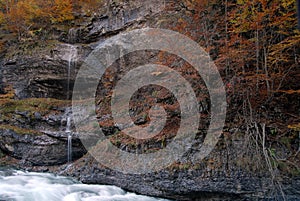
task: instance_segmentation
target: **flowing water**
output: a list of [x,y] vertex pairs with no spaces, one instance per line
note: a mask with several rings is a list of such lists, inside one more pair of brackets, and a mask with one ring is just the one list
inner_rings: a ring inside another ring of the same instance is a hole
[[69,45],[69,51],[67,52],[68,66],[67,88],[67,99],[70,99],[70,94],[72,90],[71,91],[70,86],[71,70],[74,69],[75,69],[76,65],[76,60],[78,55],[78,51],[76,46],[72,45]]
[[68,135],[68,148],[67,152],[68,150],[67,156],[68,154],[68,158],[66,159],[68,159],[68,163],[70,163],[72,160],[72,136],[70,132]]
[[95,185],[88,185],[80,183],[70,178],[55,175],[47,173],[30,173],[21,171],[9,170],[0,170],[0,201],[7,201],[165,201],[167,200],[138,195],[133,193],[129,193],[115,186]]
[[68,42],[72,44],[76,43],[77,33],[77,29],[73,28],[71,28],[70,30],[69,28],[68,37]]
[[67,158],[68,162],[71,162],[72,160],[72,139],[71,124],[71,117],[69,116],[68,115],[67,120],[66,131],[64,131],[68,134],[68,138],[67,142],[68,140],[67,149]]

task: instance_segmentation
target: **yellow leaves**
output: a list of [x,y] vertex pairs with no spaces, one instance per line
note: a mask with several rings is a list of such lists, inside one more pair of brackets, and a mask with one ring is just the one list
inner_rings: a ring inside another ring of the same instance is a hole
[[49,25],[51,23],[60,23],[65,21],[74,20],[73,9],[73,4],[72,0],[42,0],[44,1],[36,0],[25,0],[11,1],[7,0],[6,2],[0,5],[0,23],[5,25],[10,30],[19,34],[19,37],[25,33],[29,33],[31,29],[37,29],[41,27]]
[[5,21],[5,17],[4,12],[3,14],[0,10],[0,27]]
[[74,19],[73,12],[72,4],[71,0],[55,0],[54,3],[53,11],[51,14],[51,21],[55,23],[58,22],[68,21]]
[[2,1],[0,0],[0,23],[5,25],[11,31],[19,33],[19,35],[23,32],[28,32],[32,27],[36,29],[46,26],[52,23],[59,23],[75,19],[74,18],[74,12],[78,12],[82,9],[87,10],[90,12],[100,8],[103,3],[103,0],[42,0],[8,0]]
[[237,0],[237,4],[239,8],[234,10],[231,14],[231,22],[233,22],[235,27],[245,33],[245,29],[249,29],[249,31],[257,29],[261,30],[268,27],[276,26],[282,29],[291,28],[289,27],[295,26],[295,2],[292,0],[275,0],[268,3],[266,0]]
[[297,1],[285,0],[280,0],[280,2],[283,8],[286,9],[293,7],[295,8],[296,2]]
[[37,3],[33,1],[35,0],[29,0],[25,1],[20,1],[12,8],[11,9],[10,13],[9,13],[11,18],[15,18],[17,20],[21,20],[23,19],[27,24],[31,23],[34,18],[40,13],[40,8],[35,4]]
[[293,36],[289,37],[281,42],[271,47],[273,48],[271,48],[272,52],[271,55],[278,53],[280,53],[285,50],[295,47],[299,47],[300,45],[300,35],[299,31]]
[[245,0],[237,0],[237,4],[240,5],[244,5],[245,4]]
[[295,31],[292,36],[288,37],[284,40],[279,43],[272,45],[272,48],[271,46],[269,55],[268,59],[270,63],[271,61],[271,65],[275,64],[279,61],[283,62],[287,62],[290,61],[289,57],[294,55],[290,55],[289,51],[292,51],[300,46],[300,33],[299,31]]
[[32,26],[33,26],[37,23],[35,22],[41,21],[41,23],[45,21],[48,19],[48,15],[44,12],[43,7],[38,0],[21,0],[13,4],[9,5],[9,9],[6,10],[6,12],[5,16],[6,20],[5,22],[7,26],[8,29],[14,32],[16,32],[21,36],[23,32],[28,32]]
[[296,131],[300,131],[300,123],[292,125],[288,125],[288,128]]

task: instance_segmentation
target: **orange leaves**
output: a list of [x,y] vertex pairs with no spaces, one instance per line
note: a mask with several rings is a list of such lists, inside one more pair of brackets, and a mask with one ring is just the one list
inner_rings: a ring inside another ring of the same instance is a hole
[[74,12],[81,12],[82,9],[95,10],[99,8],[102,0],[86,0],[88,1],[80,0],[42,0],[44,1],[36,0],[22,0],[14,1],[10,0],[2,1],[0,0],[0,21],[1,25],[5,25],[6,28],[13,32],[18,33],[19,37],[34,29],[38,29],[49,25],[55,23],[60,23],[74,19]]
[[[231,65],[236,65],[235,72],[251,73],[256,77],[248,77],[252,80],[256,80],[256,86],[261,88],[261,92],[266,89],[268,97],[275,90],[280,88],[283,80],[282,76],[278,77],[279,74],[286,76],[292,68],[296,67],[297,63],[296,59],[299,54],[298,48],[299,46],[299,33],[296,32],[296,16],[295,1],[291,0],[275,0],[271,1],[265,0],[238,0],[238,6],[231,6],[229,11],[228,20],[228,32],[229,30],[228,41],[227,55]],[[260,80],[265,80],[265,89],[261,84]]]
[[[284,92],[282,93],[292,94],[297,93],[295,94],[300,94],[300,90],[278,90],[278,92]],[[300,129],[300,124],[298,125],[299,127]]]
[[2,1],[0,0],[0,23],[6,25],[9,30],[20,33],[25,31],[29,29],[33,26],[37,26],[37,28],[42,26],[46,26],[52,23],[59,23],[75,19],[74,18],[74,12],[85,12],[85,13],[97,10],[101,7],[103,0],[42,0],[44,1],[36,0],[10,0]]
[[289,66],[286,64],[293,64],[295,61],[296,56],[294,51],[300,46],[300,33],[299,31],[295,31],[294,35],[288,37],[282,41],[276,44],[272,45],[271,49],[270,47],[270,51],[269,58],[268,56],[270,66],[276,66],[279,64],[281,64],[283,66]]
[[6,16],[7,20],[7,24],[9,29],[20,34],[21,30],[28,30],[32,24],[33,20],[38,12],[38,8],[33,0],[32,0],[25,1],[20,1],[16,4],[11,6]]
[[5,21],[5,17],[4,13],[0,11],[0,25],[2,25]]
[[292,125],[288,125],[288,128],[296,131],[300,131],[300,123]]
[[51,20],[53,23],[60,22],[68,21],[74,19],[73,12],[72,4],[71,0],[54,0],[54,5],[52,9],[51,16]]
[[295,2],[291,0],[275,0],[269,2],[265,0],[239,0],[240,4],[238,9],[233,9],[230,14],[230,19],[233,26],[235,32],[245,32],[255,30],[260,30],[268,28],[266,27],[272,28],[276,27],[282,29],[293,28],[296,22],[295,13]]
[[245,39],[254,42],[252,43],[259,42],[259,49],[261,45],[268,46],[273,46],[273,43],[278,43],[276,36],[278,39],[280,35],[291,36],[293,35],[293,31],[296,27],[295,6],[295,2],[292,0],[276,0],[272,1],[262,0],[238,0],[238,8],[233,8],[229,15],[229,31],[233,34],[237,34],[241,36]]

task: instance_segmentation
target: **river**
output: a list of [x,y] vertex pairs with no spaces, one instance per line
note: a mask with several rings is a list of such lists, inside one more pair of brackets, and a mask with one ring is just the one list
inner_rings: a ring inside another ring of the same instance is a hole
[[13,170],[0,170],[0,201],[168,201],[164,199],[148,197],[127,192],[115,186],[99,185],[91,185],[83,184],[71,178],[63,177],[48,173],[40,173],[28,172]]

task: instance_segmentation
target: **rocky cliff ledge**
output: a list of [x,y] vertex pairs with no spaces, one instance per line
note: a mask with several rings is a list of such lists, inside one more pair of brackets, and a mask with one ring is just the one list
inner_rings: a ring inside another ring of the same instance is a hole
[[[190,145],[190,149],[181,159],[165,169],[154,173],[144,174],[126,174],[106,168],[97,162],[86,150],[80,141],[72,121],[73,141],[73,164],[67,163],[67,117],[70,116],[72,91],[76,75],[84,60],[99,44],[111,37],[131,30],[145,27],[174,29],[193,38],[199,32],[180,22],[184,20],[193,25],[193,17],[186,14],[195,12],[180,1],[173,0],[167,1],[150,0],[118,1],[107,1],[103,9],[91,15],[79,15],[71,24],[67,30],[54,26],[49,39],[38,41],[29,40],[7,43],[7,50],[1,54],[0,94],[0,163],[34,171],[48,171],[75,177],[85,183],[117,185],[127,190],[148,195],[180,200],[299,200],[300,194],[299,154],[297,151],[299,146],[298,127],[294,126],[299,118],[300,99],[296,92],[299,88],[299,69],[291,68],[286,76],[290,81],[282,80],[282,86],[286,86],[285,91],[277,91],[263,103],[262,97],[255,96],[256,105],[250,104],[252,95],[242,90],[257,87],[249,80],[257,78],[240,77],[222,66],[218,66],[228,94],[228,113],[222,136],[212,153],[201,162],[193,163],[192,159],[200,148],[210,119],[210,104],[209,95],[201,78],[187,63],[171,55],[157,51],[139,51],[125,56],[113,64],[108,71],[116,73],[112,75],[108,72],[100,81],[96,96],[96,109],[99,125],[112,143],[120,149],[132,153],[140,153],[153,152],[164,148],[172,141],[180,120],[179,106],[174,96],[164,89],[157,86],[139,89],[131,99],[132,120],[138,125],[144,126],[149,123],[148,111],[154,103],[164,104],[169,117],[165,130],[152,140],[139,143],[121,133],[121,126],[114,124],[110,111],[111,91],[117,82],[130,68],[153,62],[157,62],[172,66],[172,69],[180,71],[183,77],[190,81],[201,107],[201,120],[195,142]],[[221,48],[214,44],[213,48],[206,48],[213,59],[217,58]],[[198,36],[199,42],[209,34],[213,34],[216,26],[207,26],[206,34]],[[217,5],[213,5],[213,15],[219,15]],[[206,20],[209,13],[203,11],[201,19]],[[217,41],[226,37],[213,35],[213,40]],[[256,117],[253,111],[255,107],[259,113]],[[161,92],[154,94],[155,89]],[[233,74],[227,78],[229,72]]]

